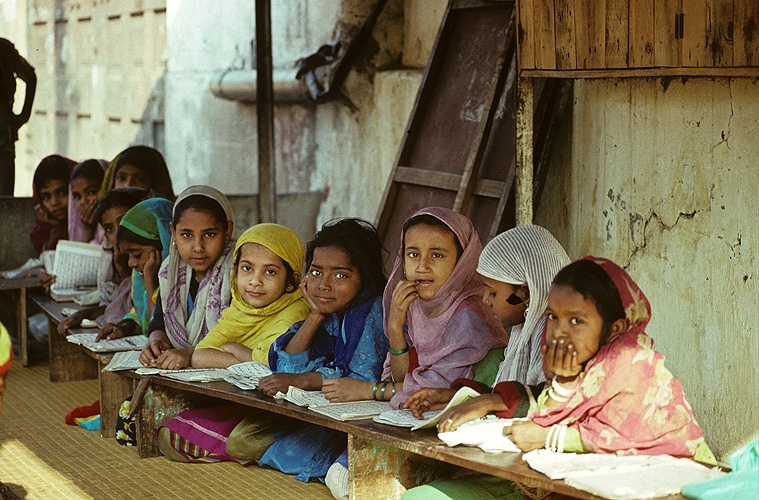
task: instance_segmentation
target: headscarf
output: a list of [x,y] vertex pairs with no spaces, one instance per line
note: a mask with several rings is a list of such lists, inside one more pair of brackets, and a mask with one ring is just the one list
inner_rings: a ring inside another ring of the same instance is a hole
[[[446,208],[430,207],[416,212],[411,218],[421,215],[430,215],[445,223],[455,235],[463,251],[450,275],[432,298],[427,300],[419,298],[412,301],[407,312],[407,344],[414,347],[418,358],[419,367],[405,377],[403,391],[395,395],[391,401],[396,408],[417,389],[427,386],[447,386],[456,378],[471,375],[471,368],[467,374],[459,373],[452,377],[448,377],[450,370],[477,363],[483,358],[491,348],[505,346],[505,335],[502,325],[497,321],[490,308],[481,303],[484,288],[476,273],[477,263],[482,247],[478,234],[470,220],[466,217]],[[384,322],[386,336],[388,331],[387,323],[394,291],[397,285],[404,277],[403,261],[404,251],[401,243],[383,298]],[[473,324],[449,325],[455,314],[464,308],[470,309],[483,320],[478,328]],[[424,372],[432,367],[444,379],[425,380]],[[456,336],[447,339],[445,333],[454,330]],[[385,363],[385,376],[389,373],[388,362]]]
[[[171,244],[171,234],[170,227],[173,204],[168,200],[161,198],[152,198],[139,203],[129,210],[121,220],[120,225],[140,236],[150,240],[160,242],[162,246],[161,260],[165,260],[168,255]],[[144,279],[137,270],[132,270],[132,296],[133,310],[124,317],[136,321],[142,328],[142,332],[145,333],[150,319],[147,315],[147,301],[153,298],[146,295]]]
[[[228,338],[240,338],[240,332],[251,332],[262,333],[284,311],[294,304],[298,304],[304,314],[293,321],[278,332],[265,332],[268,344],[265,349],[264,362],[268,353],[269,345],[280,335],[285,332],[292,322],[305,318],[308,313],[309,308],[299,289],[284,294],[267,306],[260,308],[254,307],[245,302],[236,287],[237,266],[234,266],[231,275],[232,288],[231,292],[232,298],[230,306],[224,310],[222,315],[213,331]],[[299,272],[303,269],[305,258],[303,244],[295,233],[286,227],[272,223],[262,223],[254,226],[245,231],[238,240],[235,248],[234,257],[235,262],[239,261],[241,247],[248,243],[260,244],[275,253],[295,271]]]
[[12,341],[4,325],[0,322],[0,377],[3,377],[10,367],[12,356]]
[[499,367],[495,382],[514,381],[529,385],[535,385],[545,380],[540,352],[542,331],[545,323],[545,312],[548,302],[548,295],[553,279],[560,269],[569,264],[570,260],[560,243],[544,228],[532,224],[513,228],[496,236],[485,248],[480,256],[477,271],[482,276],[513,285],[521,285],[526,283],[529,289],[529,306],[524,324],[512,327],[508,345],[504,352],[505,356]]
[[133,166],[143,169],[152,176],[152,184],[151,189],[157,192],[159,196],[172,201],[175,199],[172,183],[165,160],[159,151],[153,148],[146,146],[131,146],[120,153],[111,161],[106,170],[102,185],[97,197],[101,198],[115,187],[116,167],[121,156],[128,152],[137,152],[143,155],[145,163]]
[[[194,347],[218,322],[223,310],[230,305],[231,293],[231,273],[234,266],[234,240],[230,238],[221,255],[207,272],[199,284],[192,311],[188,315],[188,299],[193,272],[191,266],[182,260],[176,245],[172,244],[168,258],[163,262],[159,275],[164,322],[167,334],[174,348],[185,348]],[[176,218],[176,209],[180,202],[191,196],[204,196],[217,202],[222,208],[229,222],[234,223],[234,213],[228,200],[220,191],[208,186],[192,186],[183,191],[174,204],[173,218]]]
[[532,415],[532,421],[544,427],[562,423],[579,430],[584,445],[597,453],[615,453],[652,455],[665,454],[677,457],[693,457],[699,444],[704,441],[704,435],[694,418],[690,405],[681,385],[664,366],[664,356],[653,350],[653,340],[644,333],[651,318],[651,307],[646,297],[637,285],[621,267],[606,259],[587,256],[582,258],[599,264],[614,282],[624,308],[626,325],[624,331],[602,346],[594,357],[588,361],[577,385],[567,401],[554,408],[541,410]]
[[[68,229],[67,224],[63,224],[55,228],[46,223],[37,221],[35,225],[29,233],[30,239],[37,253],[40,254],[44,250],[51,250],[55,248],[59,240],[68,239]],[[61,177],[68,179],[71,172],[77,163],[73,160],[57,155],[49,155],[41,160],[36,169],[35,173],[46,161],[58,158],[64,161],[67,171],[62,173]],[[33,201],[34,207],[43,203],[38,190],[36,183],[33,183]],[[47,242],[51,242],[50,247],[45,247]]]
[[[69,185],[68,220],[68,240],[81,242],[83,241],[84,223],[80,220],[79,212],[70,187]],[[102,227],[99,223],[96,223],[96,228],[93,243],[102,244],[105,234]],[[108,165],[107,160],[101,159],[95,159],[105,171]]]

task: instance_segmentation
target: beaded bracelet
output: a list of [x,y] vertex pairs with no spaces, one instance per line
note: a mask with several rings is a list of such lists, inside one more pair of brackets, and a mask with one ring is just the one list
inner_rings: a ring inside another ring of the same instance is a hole
[[401,349],[395,349],[389,348],[388,351],[389,351],[391,355],[401,355],[406,353],[410,350],[408,344],[405,348]]
[[372,393],[372,398],[375,400],[377,400],[376,394],[378,387],[381,382],[382,381],[379,381],[375,383]]

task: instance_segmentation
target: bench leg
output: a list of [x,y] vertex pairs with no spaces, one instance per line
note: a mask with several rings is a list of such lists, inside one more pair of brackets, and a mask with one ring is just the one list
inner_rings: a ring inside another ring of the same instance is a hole
[[136,430],[136,438],[139,458],[146,458],[160,456],[156,434],[161,425],[183,411],[197,406],[193,403],[196,398],[191,394],[172,388],[154,384],[150,384],[144,396],[144,400],[135,416]]
[[133,379],[122,375],[117,372],[101,371],[108,364],[100,361],[98,363],[100,369],[99,373],[100,397],[101,419],[101,437],[106,438],[113,438],[115,434],[119,408],[122,404],[133,392]]
[[349,500],[356,500],[370,498],[399,499],[406,490],[429,482],[440,477],[448,477],[456,467],[403,450],[354,435],[348,435],[350,491]]
[[19,295],[16,312],[17,322],[17,330],[19,338],[19,353],[21,362],[23,366],[28,366],[29,362],[28,357],[27,332],[27,318],[26,295],[26,288],[22,288],[18,291]]
[[48,319],[49,331],[49,358],[50,382],[62,382],[92,379],[98,378],[98,365],[97,361],[85,353],[83,348],[67,341],[66,338],[58,334],[57,327],[54,322]]

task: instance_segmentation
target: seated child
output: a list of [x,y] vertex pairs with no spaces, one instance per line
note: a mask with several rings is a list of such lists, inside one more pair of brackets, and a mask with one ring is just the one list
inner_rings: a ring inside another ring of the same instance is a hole
[[37,222],[30,232],[30,239],[37,253],[41,254],[43,250],[54,250],[59,240],[68,238],[68,190],[69,178],[71,171],[76,164],[74,161],[58,155],[52,155],[41,160],[33,175],[33,199]]
[[168,254],[170,248],[171,238],[170,222],[173,204],[164,198],[152,198],[139,203],[127,212],[120,221],[117,236],[118,247],[128,255],[128,264],[132,271],[132,310],[117,323],[109,323],[100,332],[97,339],[106,338],[110,340],[131,335],[147,334],[148,325],[154,307],[155,296],[158,289],[158,271],[161,264]]
[[148,146],[131,146],[120,153],[113,159],[106,170],[99,194],[100,198],[108,192],[116,188],[129,187],[135,187],[154,190],[161,197],[173,201],[175,197],[170,176],[164,159],[160,152]]
[[496,376],[480,383],[467,379],[456,379],[450,389],[436,388],[424,388],[409,397],[404,406],[421,419],[425,411],[443,409],[459,388],[466,385],[484,394],[451,409],[438,426],[439,432],[453,430],[463,423],[491,412],[504,412],[501,417],[510,417],[508,410],[514,410],[521,399],[523,404],[529,404],[528,390],[539,394],[545,379],[542,366],[541,339],[545,323],[545,312],[551,283],[557,272],[570,261],[564,249],[547,230],[539,226],[527,225],[511,229],[495,237],[484,249],[480,256],[477,271],[487,290],[484,299],[510,334],[510,339]]
[[[637,285],[623,269],[607,259],[585,257],[562,269],[555,278],[549,294],[547,313],[546,344],[542,349],[546,369],[551,385],[542,393],[529,413],[530,421],[515,423],[503,430],[524,452],[544,447],[555,451],[653,455],[664,454],[716,463],[704,440],[704,435],[694,418],[682,386],[664,366],[664,357],[652,349],[653,340],[644,333],[651,316],[650,304]],[[502,498],[516,489],[509,481],[491,477],[473,476],[456,480],[444,479],[410,490],[403,496],[403,500],[469,498],[476,493],[482,498]]]
[[[275,373],[260,380],[259,389],[263,394],[271,396],[292,386],[307,390],[322,390],[330,400],[341,400],[341,395],[330,382],[339,379],[345,381],[340,390],[351,391],[352,383],[378,380],[387,351],[387,340],[383,334],[381,294],[386,282],[383,266],[382,246],[375,228],[364,220],[347,218],[326,223],[307,246],[306,259],[307,274],[301,284],[301,290],[311,310],[306,320],[296,323],[273,344],[268,362]],[[297,475],[297,479],[305,482],[314,477],[322,480],[329,467],[347,447],[345,434],[312,425],[292,425],[276,415],[263,411],[255,411],[244,419],[231,433],[227,441],[226,450],[229,455],[248,460],[259,460],[260,465]]]
[[185,190],[174,203],[173,220],[171,225],[172,243],[168,258],[163,263],[159,272],[159,292],[152,320],[149,325],[149,342],[140,355],[142,365],[165,369],[179,369],[189,366],[195,346],[218,322],[223,310],[229,306],[231,295],[231,273],[234,261],[233,240],[234,217],[231,205],[225,196],[217,190],[208,186],[194,186]]
[[104,235],[96,217],[98,202],[98,193],[104,177],[104,170],[108,164],[105,160],[89,159],[79,164],[73,169],[69,181],[68,226],[68,239],[72,241],[97,243],[102,244]]

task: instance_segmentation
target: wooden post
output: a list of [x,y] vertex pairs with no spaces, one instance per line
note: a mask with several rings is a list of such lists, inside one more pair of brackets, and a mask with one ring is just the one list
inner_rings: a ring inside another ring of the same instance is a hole
[[57,322],[48,316],[49,356],[49,374],[51,382],[65,382],[92,379],[98,378],[98,362],[87,354],[81,347],[67,341],[65,337],[59,334],[57,330]]
[[533,106],[534,95],[532,79],[528,77],[518,77],[517,89],[516,132],[516,226],[532,224],[533,216]]
[[274,155],[275,148],[274,137],[274,102],[272,76],[271,6],[270,0],[256,0],[255,6],[256,28],[256,43],[257,99],[256,103],[258,146],[258,190],[259,218],[260,222],[276,222],[276,167]]
[[125,376],[119,372],[103,371],[103,369],[113,356],[106,356],[98,359],[100,392],[101,426],[101,437],[106,438],[113,438],[115,434],[118,416],[118,412],[124,400],[132,394],[133,390],[133,379]]
[[28,366],[29,362],[28,355],[28,349],[27,340],[28,342],[27,320],[26,287],[21,287],[18,292],[19,294],[19,298],[16,311],[17,319],[17,332],[19,339],[19,350],[22,366]]

